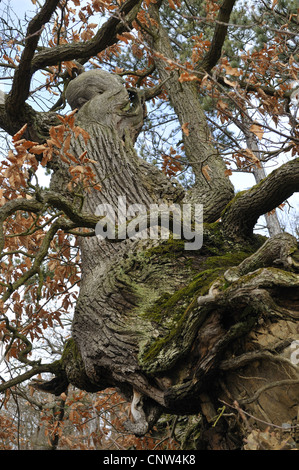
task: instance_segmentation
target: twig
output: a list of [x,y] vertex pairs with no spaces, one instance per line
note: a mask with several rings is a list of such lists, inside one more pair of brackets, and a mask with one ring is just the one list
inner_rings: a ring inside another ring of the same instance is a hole
[[[228,403],[223,400],[219,399],[219,401],[225,405],[238,411],[242,418],[243,420],[243,416],[245,419],[245,415],[251,418],[268,426],[269,426],[280,429],[285,431],[286,429],[282,426],[276,425],[272,423],[270,423],[256,417],[240,408],[239,403],[235,400],[233,404]],[[298,424],[294,425],[287,428],[289,430],[297,429],[299,426]]]
[[253,396],[246,399],[240,400],[241,405],[242,404],[247,404],[251,403],[257,399],[263,392],[271,388],[287,385],[292,385],[299,384],[299,379],[286,379],[284,380],[276,381],[259,388],[254,394]]
[[25,37],[25,41],[35,36],[39,36],[41,34],[45,27],[43,24],[42,27],[37,31]]

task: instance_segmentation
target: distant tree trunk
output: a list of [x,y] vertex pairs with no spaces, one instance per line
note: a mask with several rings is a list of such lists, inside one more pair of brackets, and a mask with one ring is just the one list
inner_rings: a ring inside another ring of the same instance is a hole
[[[257,159],[261,162],[260,152],[256,136],[250,131],[250,124],[246,118],[244,117],[243,121],[245,137],[246,138],[247,148],[252,151]],[[279,221],[277,215],[276,210],[274,210],[270,213],[265,213],[265,218],[269,235],[272,236],[282,232]],[[256,183],[258,183],[264,179],[267,175],[264,167],[262,163],[259,164],[261,166],[255,165],[252,170]]]
[[[296,239],[288,234],[279,234],[268,240],[252,235],[253,226],[259,216],[277,204],[287,191],[293,191],[299,177],[298,159],[249,191],[235,197],[222,213],[222,223],[204,224],[204,243],[200,250],[185,251],[184,240],[172,238],[166,240],[138,239],[113,240],[111,235],[102,241],[97,237],[81,237],[83,275],[73,323],[72,335],[61,360],[61,373],[44,387],[58,394],[69,382],[82,389],[94,391],[116,386],[132,403],[132,420],[127,422],[127,429],[141,436],[152,427],[162,412],[182,415],[201,413],[201,434],[196,446],[204,448],[241,448],[245,430],[236,408],[237,424],[230,418],[221,418],[215,427],[210,427],[224,402],[231,406],[235,403],[261,421],[254,422],[254,426],[265,428],[269,422],[280,426],[284,423],[294,423],[297,415],[298,389],[298,367],[291,360],[292,347],[298,338],[299,288],[299,254]],[[93,167],[102,187],[100,191],[93,190],[85,196],[83,213],[95,214],[101,204],[110,204],[116,214],[119,209],[119,197],[125,197],[127,205],[142,204],[148,209],[152,203],[182,204],[189,200],[183,189],[173,183],[156,168],[141,160],[135,153],[134,141],[143,123],[144,105],[141,92],[124,88],[117,77],[101,71],[85,72],[70,83],[67,97],[73,108],[78,108],[77,123],[91,135],[86,147],[76,139],[71,147],[79,156],[85,148],[95,162]],[[51,184],[53,190],[66,190],[65,170],[56,171]],[[282,193],[280,173],[288,189]],[[208,218],[213,222],[219,215],[218,210]]]

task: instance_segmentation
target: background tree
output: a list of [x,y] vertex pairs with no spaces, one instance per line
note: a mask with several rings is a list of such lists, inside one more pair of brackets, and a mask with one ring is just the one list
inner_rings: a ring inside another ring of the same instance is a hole
[[[102,3],[94,0],[82,6],[79,1],[46,0],[43,6],[34,1],[37,10],[27,25],[11,21],[13,13],[8,6],[2,17],[2,38],[3,78],[11,77],[11,85],[0,106],[0,127],[12,137],[11,147],[1,166],[1,334],[5,357],[24,369],[1,383],[1,392],[44,372],[53,373],[52,381],[34,381],[35,387],[63,397],[70,384],[91,393],[115,387],[131,402],[131,417],[125,424],[128,431],[138,436],[148,434],[163,413],[181,416],[173,423],[185,429],[179,438],[186,448],[242,448],[246,436],[248,446],[285,446],[283,432],[288,422],[288,445],[294,445],[298,399],[298,368],[295,356],[298,337],[298,250],[296,237],[283,232],[266,239],[253,234],[259,217],[276,209],[298,190],[298,130],[293,85],[298,76],[298,51],[295,39],[298,20],[295,4],[260,2],[248,13],[240,2],[230,0],[192,3],[136,1]],[[185,241],[171,236],[167,240],[117,237],[99,240],[94,229],[105,222],[97,212],[99,205],[109,203],[117,212],[121,195],[129,205],[203,203],[204,243],[200,250],[185,250]],[[60,359],[43,361],[32,348],[48,328],[63,327],[63,314],[76,305],[70,337]],[[289,160],[249,189],[236,194],[230,176],[234,170],[257,174],[257,168],[288,152]],[[41,166],[51,172],[50,188],[42,188],[37,173]],[[279,434],[258,434],[269,425]],[[253,135],[260,148],[248,146]],[[50,445],[57,446],[57,427]],[[146,158],[137,157],[135,143]],[[187,426],[184,415],[195,415]],[[151,110],[147,119],[145,102]],[[143,125],[149,131],[140,134]],[[180,185],[173,177],[180,176]]]

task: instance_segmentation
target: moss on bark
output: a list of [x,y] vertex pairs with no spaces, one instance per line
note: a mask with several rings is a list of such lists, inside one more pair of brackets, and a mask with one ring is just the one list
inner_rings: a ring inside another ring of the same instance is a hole
[[[135,271],[134,276],[127,271],[126,278],[130,289],[136,300],[136,305],[131,313],[132,319],[131,328],[135,333],[138,339],[139,349],[138,361],[142,369],[150,374],[159,373],[170,368],[187,353],[193,342],[195,334],[208,313],[208,309],[199,308],[197,298],[206,295],[214,282],[220,277],[223,288],[227,285],[222,276],[228,267],[237,265],[253,253],[261,240],[254,239],[252,244],[241,246],[233,244],[223,238],[219,224],[205,224],[204,247],[196,252],[185,252],[183,240],[170,239],[156,246],[150,246],[145,252],[134,254]],[[133,261],[128,262],[132,268]]]

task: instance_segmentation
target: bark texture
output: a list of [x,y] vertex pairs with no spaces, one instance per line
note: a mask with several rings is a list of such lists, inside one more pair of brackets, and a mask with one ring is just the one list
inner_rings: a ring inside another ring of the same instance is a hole
[[[246,205],[244,194],[230,203],[223,216],[223,223],[204,224],[204,244],[200,250],[185,251],[184,241],[171,237],[167,240],[129,239],[113,242],[96,237],[82,238],[81,243],[83,275],[73,323],[73,337],[61,361],[60,376],[62,381],[92,391],[117,386],[132,402],[132,421],[127,423],[128,430],[138,435],[146,434],[162,412],[184,415],[201,413],[201,436],[205,448],[238,448],[241,444],[228,437],[236,425],[241,440],[244,429],[238,418],[221,419],[214,428],[208,427],[215,419],[220,400],[231,404],[236,401],[256,418],[279,426],[296,421],[298,401],[298,368],[291,358],[292,347],[298,339],[299,289],[299,254],[296,239],[289,234],[280,234],[268,240],[251,235],[252,220],[246,221],[244,214],[249,214],[251,202],[255,214],[277,202],[273,189],[278,182],[278,174],[264,184],[270,194],[267,203],[261,198],[263,185],[248,193],[253,200]],[[91,136],[86,147],[83,141],[73,140],[73,150],[79,155],[86,149],[94,162],[94,170],[101,185],[101,191],[92,190],[84,199],[84,212],[95,214],[100,204],[110,204],[117,214],[120,196],[125,196],[127,205],[139,203],[148,208],[153,203],[183,203],[189,197],[177,183],[171,181],[158,170],[139,158],[134,149],[134,142],[142,124],[145,111],[142,94],[136,90],[126,90],[118,78],[103,71],[91,71],[80,75],[69,86],[67,97],[73,108],[78,108],[77,121]],[[66,186],[65,180],[57,171],[52,180],[52,189],[62,192]],[[208,199],[205,207],[209,210],[210,203]],[[59,374],[55,382],[56,390]]]
[[184,147],[188,161],[194,172],[196,183],[188,195],[188,199],[201,203],[205,206],[204,217],[205,222],[214,222],[220,217],[221,212],[232,198],[234,193],[233,187],[230,181],[225,175],[225,165],[221,156],[213,145],[210,131],[206,117],[198,99],[196,82],[179,82],[180,72],[176,70],[168,71],[164,60],[176,61],[169,37],[159,20],[159,3],[151,5],[151,14],[157,25],[153,32],[150,42],[154,51],[158,53],[155,62],[161,80],[165,82],[165,87],[169,96],[170,102],[173,107],[181,125],[187,124],[189,133],[183,133]]

